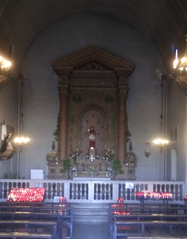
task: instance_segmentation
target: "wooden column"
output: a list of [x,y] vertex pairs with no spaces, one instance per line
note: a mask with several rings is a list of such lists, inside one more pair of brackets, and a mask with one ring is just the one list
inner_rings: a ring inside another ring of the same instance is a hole
[[118,159],[123,163],[125,163],[126,155],[126,134],[127,128],[126,105],[126,101],[128,92],[128,88],[127,77],[124,75],[120,76],[119,75],[118,92]]
[[[68,116],[68,84],[63,83],[62,84],[60,80],[58,90],[59,90],[60,104],[59,116],[59,120],[58,139],[58,154],[59,154],[58,158],[61,159],[66,159],[67,157],[67,135],[68,129],[67,131],[68,126],[67,122]],[[65,78],[68,78],[68,76],[65,76]],[[61,77],[62,79],[62,76]]]

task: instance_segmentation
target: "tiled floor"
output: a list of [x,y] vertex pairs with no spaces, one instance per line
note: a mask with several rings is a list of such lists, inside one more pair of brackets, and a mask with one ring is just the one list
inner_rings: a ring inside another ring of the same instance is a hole
[[84,223],[76,222],[78,223],[74,223],[73,228],[73,235],[72,239],[109,239],[108,232],[108,224],[106,223]]

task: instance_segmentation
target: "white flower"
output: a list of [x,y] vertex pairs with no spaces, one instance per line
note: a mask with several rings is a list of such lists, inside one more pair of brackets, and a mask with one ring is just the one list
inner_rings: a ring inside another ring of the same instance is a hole
[[112,168],[110,167],[107,168],[108,172],[112,172]]

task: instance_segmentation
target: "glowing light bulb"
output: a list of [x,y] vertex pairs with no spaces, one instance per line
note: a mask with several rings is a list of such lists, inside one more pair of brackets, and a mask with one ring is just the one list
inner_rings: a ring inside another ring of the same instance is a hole
[[186,57],[183,57],[181,60],[182,64],[183,63],[186,61]]

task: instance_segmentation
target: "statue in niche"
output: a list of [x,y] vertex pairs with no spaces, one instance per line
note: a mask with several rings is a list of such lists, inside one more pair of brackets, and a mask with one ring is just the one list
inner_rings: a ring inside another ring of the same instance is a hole
[[95,126],[91,126],[88,130],[89,140],[89,148],[94,148],[95,150],[95,139],[96,133],[94,127]]
[[89,141],[89,153],[90,159],[91,161],[95,160],[95,142],[96,134],[94,126],[92,126],[88,129]]

